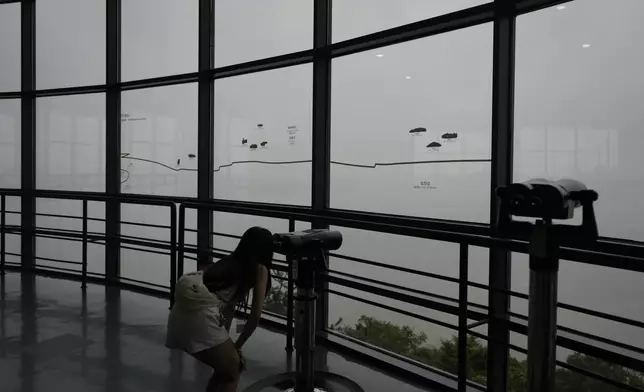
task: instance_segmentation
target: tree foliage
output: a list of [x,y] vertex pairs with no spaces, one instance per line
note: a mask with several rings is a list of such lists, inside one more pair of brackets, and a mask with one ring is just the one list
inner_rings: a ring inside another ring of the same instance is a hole
[[[436,368],[455,374],[458,369],[458,336],[442,341],[436,346],[428,345],[426,333],[416,332],[408,326],[403,326],[362,315],[354,326],[343,325],[342,318],[330,328],[352,337],[405,356]],[[644,389],[644,374],[579,353],[573,353],[565,361],[571,365],[631,386]],[[618,392],[622,389],[570,370],[559,368],[556,373],[556,392]],[[469,379],[486,386],[487,366],[487,347],[473,336],[468,336],[467,346],[468,350],[467,374]],[[511,357],[509,361],[508,388],[510,392],[526,392],[527,363]]]

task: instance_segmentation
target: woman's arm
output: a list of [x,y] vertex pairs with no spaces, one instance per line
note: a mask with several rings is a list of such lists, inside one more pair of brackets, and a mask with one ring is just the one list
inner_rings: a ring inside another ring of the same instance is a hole
[[264,265],[259,265],[258,268],[257,281],[254,287],[253,293],[253,297],[250,314],[247,320],[243,330],[239,337],[235,343],[236,348],[239,350],[250,337],[257,327],[260,320],[266,293],[269,277],[268,269]]
[[222,315],[223,315],[226,321],[225,327],[228,332],[230,332],[231,325],[234,318],[234,315],[236,304],[235,302],[230,302],[232,303],[227,304],[222,311]]

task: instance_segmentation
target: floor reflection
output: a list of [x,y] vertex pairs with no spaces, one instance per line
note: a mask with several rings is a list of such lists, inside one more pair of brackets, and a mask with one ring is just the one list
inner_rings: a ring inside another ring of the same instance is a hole
[[[83,290],[77,282],[10,273],[3,277],[0,300],[0,389],[4,392],[72,392],[203,391],[211,373],[210,369],[183,353],[168,350],[164,347],[165,327],[168,311],[167,301],[104,286],[89,285]],[[258,381],[294,369],[294,360],[284,351],[285,339],[283,335],[259,328],[244,349],[248,370],[242,374],[239,391]],[[317,347],[316,359],[318,369],[338,373],[355,381],[367,391],[418,391],[420,390]]]
[[35,367],[36,356],[37,330],[36,311],[37,307],[36,300],[36,278],[29,275],[21,275],[21,291],[20,304],[21,326],[20,344],[21,348],[20,363],[20,392],[35,392],[35,381],[36,365]]

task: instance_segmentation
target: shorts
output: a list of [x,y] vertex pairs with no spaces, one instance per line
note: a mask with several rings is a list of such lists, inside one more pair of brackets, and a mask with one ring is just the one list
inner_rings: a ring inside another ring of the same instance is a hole
[[227,341],[230,337],[221,318],[219,309],[206,308],[197,310],[186,311],[174,306],[170,313],[167,324],[166,341],[166,347],[172,349],[179,349],[191,354],[199,352],[219,345]]

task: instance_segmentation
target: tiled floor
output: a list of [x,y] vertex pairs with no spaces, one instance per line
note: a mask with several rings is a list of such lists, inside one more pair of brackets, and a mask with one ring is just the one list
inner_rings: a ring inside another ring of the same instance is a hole
[[[77,282],[9,273],[2,278],[0,293],[0,391],[41,392],[84,392],[203,391],[210,374],[210,370],[183,353],[170,351],[163,346],[168,305],[167,301],[109,287],[90,285],[84,292]],[[284,336],[265,330],[258,330],[245,347],[248,371],[244,372],[239,391],[243,390],[255,382],[287,370],[290,362],[284,350]],[[417,388],[343,358],[320,348],[320,359],[325,360],[328,371],[350,378],[367,391],[422,391]]]

